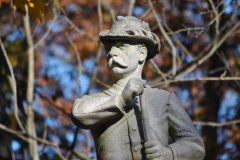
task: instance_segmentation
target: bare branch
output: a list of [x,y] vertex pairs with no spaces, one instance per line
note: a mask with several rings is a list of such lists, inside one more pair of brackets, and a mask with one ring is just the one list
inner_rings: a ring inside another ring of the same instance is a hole
[[27,142],[29,137],[42,143],[52,146],[58,146],[58,144],[54,142],[51,142],[47,140],[36,137],[35,137],[28,135],[27,134],[28,138],[25,136],[23,136],[27,133],[23,132],[16,131],[14,130],[9,128],[4,125],[0,124],[0,129],[1,129],[7,132],[17,136],[18,137]]
[[32,37],[34,38],[34,37],[39,26],[39,24],[38,22],[34,29]]
[[194,70],[197,66],[202,64],[205,60],[212,56],[215,52],[222,44],[227,38],[228,36],[234,32],[237,28],[238,27],[240,26],[240,22],[236,23],[233,27],[229,29],[227,33],[225,33],[225,34],[221,39],[208,53],[201,57],[200,57],[190,64],[190,66],[188,67],[182,72],[175,77],[176,80],[181,78],[185,76],[187,74]]
[[96,82],[100,84],[106,88],[107,89],[111,87],[111,86],[103,82],[97,78],[96,77]]
[[13,134],[25,141],[28,141],[26,137],[21,134],[24,134],[26,132],[21,132],[13,130],[0,123],[0,129],[12,134]]
[[83,31],[78,28],[68,17],[64,17],[64,18],[70,25],[74,30],[75,28],[75,32],[76,31],[81,35],[87,36],[94,41],[97,41],[97,38],[94,37],[86,32]]
[[194,27],[190,28],[184,27],[184,29],[180,29],[176,31],[168,32],[166,33],[169,35],[170,35],[178,33],[187,31],[188,32],[194,30],[203,30],[206,28],[202,27]]
[[[47,136],[47,126],[44,122],[44,130],[43,135],[43,139],[46,140]],[[38,150],[42,151],[43,151],[43,150],[45,146],[45,144],[42,144],[41,149]]]
[[[69,33],[65,33],[66,36],[69,42],[73,48],[77,57],[78,65],[78,72],[79,74],[77,80],[77,84],[79,85],[82,72],[82,62],[80,56],[80,55],[76,46],[70,38],[68,34]],[[83,93],[81,91],[81,87],[80,89],[80,92],[81,93]],[[80,98],[82,96],[80,93],[80,95]]]
[[196,38],[201,34],[211,25],[218,19],[219,19],[219,18],[225,11],[230,5],[231,3],[227,6],[216,16],[215,17],[214,19],[210,21],[210,22],[205,28],[205,29],[200,31],[196,36]]
[[69,151],[68,152],[66,156],[66,159],[69,159],[70,155],[71,155],[74,148],[77,140],[77,137],[79,130],[78,126],[75,131],[74,138],[74,139],[71,146]]
[[128,12],[128,16],[132,16],[132,14],[135,2],[137,1],[135,0],[130,0],[129,5]]
[[[94,69],[93,75],[92,75],[90,84],[87,91],[87,93],[88,95],[96,79],[98,66],[100,58],[100,56],[102,48],[102,44],[100,40],[99,39],[98,46],[96,57]],[[101,4],[101,0],[98,0],[98,18],[99,22],[98,31],[100,32],[102,29],[102,22],[103,24],[102,15]]]
[[150,61],[153,66],[159,75],[161,75],[164,80],[164,81],[168,81],[167,80],[165,76],[158,67],[156,63],[155,63],[151,58]]
[[78,151],[74,148],[73,151],[74,156],[75,155],[82,160],[87,160],[88,158],[86,155]]
[[[28,138],[24,136],[25,132],[20,132],[13,130],[9,128],[4,125],[0,124],[0,129],[12,134],[18,137],[27,142],[29,137],[33,139],[36,140],[41,143],[55,147],[58,147],[59,149],[59,145],[57,143],[48,141],[49,140],[42,139],[37,137],[33,137],[29,135],[25,135],[28,136]],[[74,148],[73,151],[74,155],[75,155],[79,158],[85,160],[87,160],[88,159],[86,155],[78,151]]]
[[[192,60],[192,57],[188,50],[186,48],[175,34],[172,34],[175,39],[177,43],[177,45],[182,51],[188,55],[191,60]],[[165,18],[166,20],[165,16],[165,12],[163,12],[163,15],[164,25],[171,34],[172,31],[166,22]]]
[[16,81],[14,76],[13,69],[9,60],[5,49],[3,44],[1,40],[1,37],[0,39],[0,43],[3,53],[4,56],[8,65],[9,71],[10,69],[11,78],[10,83],[11,81],[10,85],[13,91],[14,97],[14,115],[18,125],[19,125],[20,129],[24,132],[26,132],[18,116],[18,115],[17,111],[18,113],[17,97],[17,88]]
[[[219,52],[216,52],[217,54],[225,65],[228,71],[230,72],[231,76],[235,76],[234,75],[231,68],[229,66],[226,61],[226,59],[223,52],[221,52],[221,56]],[[239,87],[240,89],[240,85],[239,81],[235,81],[235,82]]]
[[209,70],[209,74],[212,74],[226,69],[226,67],[219,67],[221,68],[214,69],[210,71]]
[[[28,10],[28,6],[26,5],[25,4],[26,16],[23,16],[23,20],[26,37],[27,41],[28,49],[27,51],[28,55],[28,71],[27,90],[27,94],[26,96],[28,109],[27,114],[26,130],[28,135],[34,137],[36,137],[36,132],[34,122],[33,102],[34,84],[34,46],[30,28],[30,24]],[[38,150],[37,145],[37,141],[29,137],[28,138],[28,142],[29,152],[31,159],[38,160],[39,160]]]
[[42,37],[34,46],[34,48],[35,48],[40,45],[43,41],[49,34],[51,30],[55,24],[55,23],[57,19],[57,15],[56,10],[57,9],[53,8],[54,18],[51,24],[51,25]]
[[60,149],[59,148],[55,149],[55,147],[52,147],[52,148],[62,160],[67,160],[61,153]]
[[[218,36],[220,35],[215,35],[215,36],[209,45],[206,47],[204,49],[198,56],[198,57],[195,58],[194,61],[198,59],[204,55],[216,42],[219,38]],[[230,19],[226,22],[224,24],[220,29],[219,34],[225,30],[226,28],[233,19],[235,14],[236,14],[236,12],[240,5],[240,3],[238,0],[237,2],[237,6],[233,12],[233,14],[232,14]],[[236,31],[232,32],[235,33],[236,33]]]
[[[201,12],[199,13],[201,14],[205,14],[215,12],[212,10],[207,10],[209,11]],[[223,0],[217,5],[216,9],[218,9],[219,8],[222,3],[223,5],[224,0]]]
[[204,78],[190,78],[178,80],[169,80],[165,82],[161,82],[154,84],[150,85],[151,87],[155,87],[159,85],[163,85],[169,83],[185,82],[196,81],[232,81],[236,80],[240,81],[240,77],[206,77]]
[[233,22],[234,16],[235,16],[237,11],[240,6],[240,1],[238,0],[237,1],[237,5],[236,5],[234,10],[229,20],[226,22],[225,23],[220,29],[220,33],[221,32],[226,29],[226,28],[229,24],[232,20]]
[[[141,20],[142,20],[146,17],[147,17],[148,14],[151,13],[151,12],[153,8],[149,7],[151,8],[147,8],[149,9],[143,13],[139,18]],[[154,4],[154,8],[158,6],[162,1],[158,1]]]
[[230,121],[223,123],[209,122],[194,121],[193,122],[194,125],[211,126],[212,127],[221,127],[229,125],[233,125],[234,123],[234,125],[240,123],[240,120],[232,120],[234,121]]
[[[109,2],[109,0],[106,0],[102,2],[102,6],[107,10],[109,11],[112,21],[115,22],[116,20],[114,11]],[[106,3],[103,2],[107,1],[106,2]]]
[[[215,6],[212,0],[209,0],[210,3],[212,8],[215,15],[216,16],[218,16],[218,11]],[[220,34],[219,33],[219,18],[217,18],[216,21],[215,27],[216,31],[216,35]]]
[[172,60],[173,65],[172,69],[172,71],[173,77],[176,73],[177,68],[176,65],[176,49],[172,41],[169,36],[168,36],[161,23],[155,10],[155,8],[154,8],[151,0],[148,0],[148,4],[149,3],[156,20],[159,28],[161,31],[163,35],[169,44],[171,48],[173,58],[172,56]]
[[89,158],[90,156],[89,157],[91,150],[91,141],[90,136],[91,138],[90,133],[90,131],[88,130],[84,130],[85,132],[87,143],[87,145],[89,149],[87,155]]

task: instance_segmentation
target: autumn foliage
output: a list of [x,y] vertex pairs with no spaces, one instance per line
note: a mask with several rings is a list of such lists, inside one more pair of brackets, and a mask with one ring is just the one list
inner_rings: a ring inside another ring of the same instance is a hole
[[[33,99],[34,121],[37,137],[57,145],[51,145],[38,140],[38,150],[40,159],[48,159],[79,158],[79,153],[91,159],[95,158],[94,144],[89,131],[76,128],[71,121],[70,115],[72,106],[76,99],[86,94],[88,89],[90,94],[100,92],[113,84],[113,79],[106,67],[105,51],[103,46],[98,53],[99,39],[98,34],[99,21],[100,17],[102,21],[102,30],[109,29],[117,15],[127,16],[131,0],[101,0],[101,7],[102,16],[98,17],[98,0],[14,0],[11,7],[10,0],[0,0],[0,31],[1,41],[5,49],[16,79],[18,115],[22,124],[26,124],[27,116],[27,100],[26,96],[28,83],[28,46],[25,29],[23,23],[23,16],[27,14],[30,20],[30,31],[34,45],[34,94]],[[160,39],[162,47],[160,52],[155,58],[146,62],[143,72],[143,78],[147,80],[149,85],[167,90],[176,93],[186,111],[193,121],[204,141],[207,154],[205,160],[222,159],[240,159],[240,127],[239,123],[240,115],[239,109],[240,105],[240,26],[240,17],[239,0],[225,1],[216,1],[210,0],[198,1],[194,0],[188,1],[173,0],[169,1],[157,1],[136,0],[132,11],[133,15],[149,23],[152,31],[157,34]],[[27,146],[27,142],[16,134],[8,132],[3,126],[15,131],[28,138],[28,135],[20,133],[20,129],[14,114],[14,98],[10,78],[10,68],[3,54],[4,50],[0,48],[0,159],[8,158],[12,156],[11,152],[13,151],[16,159],[21,159],[25,156],[29,156],[29,150]],[[93,86],[89,88],[90,81],[93,76],[95,65],[97,70]],[[152,2],[160,24],[157,21],[156,16],[151,9],[149,2]],[[175,65],[177,74],[172,71]],[[227,126],[225,122],[231,122]],[[163,32],[160,28],[162,24]]]

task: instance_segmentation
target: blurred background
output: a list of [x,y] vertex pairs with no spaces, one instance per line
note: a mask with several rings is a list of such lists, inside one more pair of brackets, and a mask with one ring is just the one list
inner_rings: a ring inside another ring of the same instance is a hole
[[113,79],[106,67],[105,51],[99,40],[98,31],[109,29],[114,21],[117,15],[127,16],[132,15],[149,23],[151,30],[160,38],[162,47],[160,53],[151,60],[147,61],[143,70],[143,78],[147,80],[149,85],[176,93],[204,141],[206,150],[206,160],[235,160],[240,159],[240,23],[240,0],[97,0],[0,0],[0,34],[1,38],[0,57],[0,160],[17,159],[97,159],[93,140],[89,130],[79,129],[72,123],[70,116],[74,101],[86,94],[90,95],[105,90],[113,84]]

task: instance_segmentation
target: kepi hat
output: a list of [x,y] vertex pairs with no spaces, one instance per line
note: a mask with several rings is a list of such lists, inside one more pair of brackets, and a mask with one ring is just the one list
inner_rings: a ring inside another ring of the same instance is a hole
[[161,45],[160,46],[160,41],[157,35],[151,32],[149,25],[149,24],[135,17],[131,16],[127,16],[125,17],[121,16],[117,16],[117,19],[113,24],[110,30],[104,30],[99,33],[99,35],[101,42],[105,45],[108,41],[117,40],[128,40],[137,42],[141,42],[145,44],[148,50],[147,60],[152,58],[157,54],[159,53]]

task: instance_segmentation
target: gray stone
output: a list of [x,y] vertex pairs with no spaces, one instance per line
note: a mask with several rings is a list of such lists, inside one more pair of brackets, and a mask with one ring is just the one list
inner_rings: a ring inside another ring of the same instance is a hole
[[[118,16],[111,29],[100,32],[99,36],[106,49],[107,66],[111,73],[115,77],[115,82],[111,88],[100,93],[94,94],[90,96],[86,95],[81,98],[76,100],[72,109],[72,120],[74,124],[80,128],[86,129],[90,129],[94,139],[98,160],[137,160],[144,159],[175,160],[179,159],[188,160],[202,160],[205,155],[204,142],[194,127],[190,119],[175,94],[167,92],[167,91],[149,87],[146,81],[141,79],[142,69],[146,60],[151,58],[158,54],[160,49],[160,43],[159,39],[155,34],[151,32],[148,23],[131,16],[126,17]],[[173,139],[173,144],[168,144],[169,135]]]

